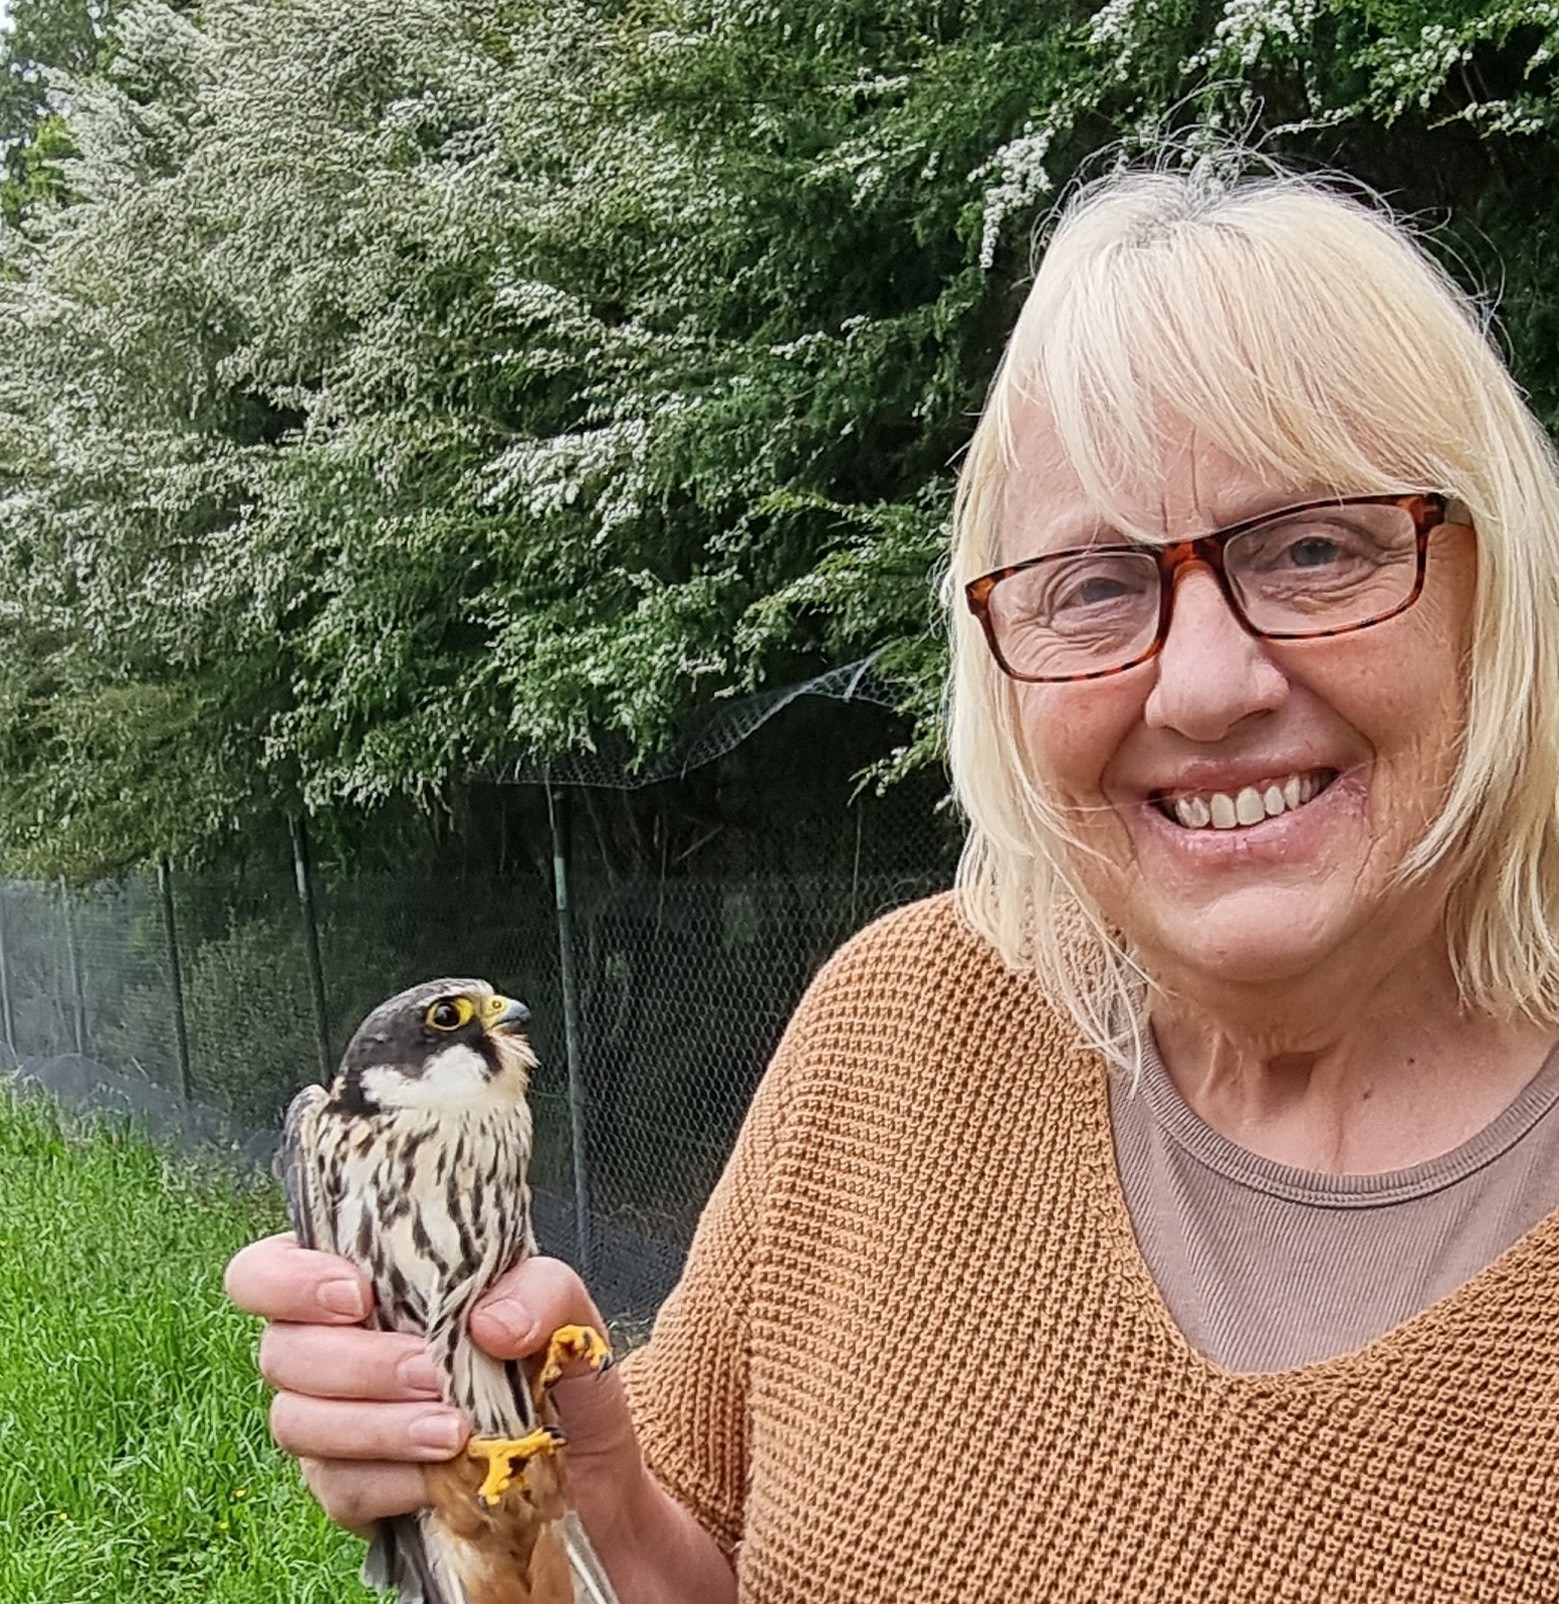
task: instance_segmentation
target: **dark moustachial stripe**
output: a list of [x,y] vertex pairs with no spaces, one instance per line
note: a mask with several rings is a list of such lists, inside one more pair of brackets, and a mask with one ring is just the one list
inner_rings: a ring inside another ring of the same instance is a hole
[[369,1099],[362,1084],[360,1072],[338,1077],[334,1087],[334,1094],[322,1112],[333,1116],[364,1117],[378,1113],[380,1109],[378,1104]]

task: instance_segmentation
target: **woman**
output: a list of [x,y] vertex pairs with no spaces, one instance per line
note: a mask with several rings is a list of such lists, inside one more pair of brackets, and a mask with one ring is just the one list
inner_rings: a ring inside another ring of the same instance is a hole
[[[1550,1600],[1559,1595],[1559,1242],[1559,480],[1552,451],[1458,291],[1389,220],[1338,193],[1286,176],[1228,184],[1200,171],[1110,178],[1074,198],[1043,261],[962,472],[955,537],[952,768],[971,831],[957,894],[895,913],[857,938],[822,972],[784,1038],[650,1345],[616,1376],[559,1388],[581,1512],[627,1603],[649,1600],[1431,1600]],[[229,1272],[236,1301],[269,1317],[261,1367],[278,1390],[273,1427],[333,1516],[355,1526],[421,1501],[419,1461],[453,1452],[464,1424],[443,1418],[415,1341],[357,1330],[363,1287],[342,1265],[273,1240],[241,1253]],[[573,1273],[545,1260],[518,1271],[472,1322],[478,1340],[500,1354],[530,1353],[556,1324],[596,1316]]]

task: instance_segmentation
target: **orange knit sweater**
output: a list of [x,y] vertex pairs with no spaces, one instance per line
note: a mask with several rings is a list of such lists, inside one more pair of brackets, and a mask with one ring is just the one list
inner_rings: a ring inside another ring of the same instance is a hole
[[1181,1340],[1137,1251],[1114,1169],[1103,1064],[1029,979],[1010,975],[942,897],[892,914],[849,943],[816,980],[782,1041],[650,1344],[625,1370],[652,1472],[734,1553],[747,1604],[1018,1604],[1033,1601],[1180,1604],[1427,1601],[1550,1604],[1559,1599],[1559,1215],[1552,1215],[1471,1282],[1360,1352],[1279,1375],[1232,1376],[1205,1362]]

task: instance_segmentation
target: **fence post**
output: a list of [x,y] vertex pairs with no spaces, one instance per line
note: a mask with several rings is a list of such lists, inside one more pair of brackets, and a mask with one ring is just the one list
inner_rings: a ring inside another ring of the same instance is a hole
[[158,876],[169,962],[170,984],[173,1005],[176,1045],[182,1095],[186,1101],[192,1101],[192,1090],[189,1047],[179,948],[177,934],[170,861],[164,856],[158,863]]
[[555,900],[566,1049],[568,1096],[576,1224],[576,1269],[587,1282],[591,1274],[592,1238],[590,1223],[588,1158],[585,1129],[586,1107],[582,1068],[578,993],[575,969],[569,872],[570,821],[568,793],[555,794],[549,777],[545,785],[553,853]]
[[0,883],[0,1029],[3,1029],[5,1043],[12,1053],[19,1056],[16,1039],[10,982],[10,975],[6,939],[7,885]]
[[854,800],[856,816],[856,824],[850,898],[850,931],[852,935],[859,927],[859,915],[858,910],[861,860],[864,817],[864,799],[859,797]]
[[305,942],[305,955],[310,985],[316,1038],[323,1082],[328,1085],[335,1075],[335,1064],[330,1045],[327,1007],[310,868],[309,848],[305,821],[300,813],[290,817],[296,888]]
[[65,878],[62,873],[58,879],[72,988],[72,1016],[73,1038],[78,1056],[85,1058],[87,1053],[84,987],[84,979],[71,911],[70,896]]

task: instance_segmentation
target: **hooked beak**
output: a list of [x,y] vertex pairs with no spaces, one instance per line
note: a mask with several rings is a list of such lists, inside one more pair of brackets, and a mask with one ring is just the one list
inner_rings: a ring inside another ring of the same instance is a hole
[[495,994],[484,1007],[484,1029],[491,1035],[507,1035],[523,1033],[530,1020],[530,1011],[523,1002]]

